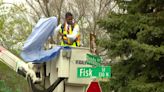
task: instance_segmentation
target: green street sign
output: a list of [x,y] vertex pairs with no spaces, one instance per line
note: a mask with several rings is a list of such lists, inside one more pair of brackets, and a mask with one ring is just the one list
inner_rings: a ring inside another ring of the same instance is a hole
[[87,60],[86,64],[92,65],[95,66],[101,66],[102,60],[100,56],[88,54],[86,56]]
[[94,67],[96,68],[92,67],[81,67],[77,68],[77,77],[80,78],[110,78],[111,76],[111,67],[109,66],[102,66],[98,67]]

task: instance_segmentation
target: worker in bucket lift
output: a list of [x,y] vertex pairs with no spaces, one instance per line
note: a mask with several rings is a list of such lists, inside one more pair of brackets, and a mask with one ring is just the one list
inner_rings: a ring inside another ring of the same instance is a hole
[[65,15],[65,20],[63,24],[59,24],[55,29],[55,33],[59,32],[57,33],[59,33],[61,37],[60,44],[62,46],[71,46],[75,47],[80,46],[80,36],[79,27],[77,23],[76,24],[73,18],[73,15],[69,12],[68,11]]

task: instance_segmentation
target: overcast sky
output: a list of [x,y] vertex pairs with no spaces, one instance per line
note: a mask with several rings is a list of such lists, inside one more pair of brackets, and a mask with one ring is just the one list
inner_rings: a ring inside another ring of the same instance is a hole
[[14,3],[26,2],[24,1],[26,0],[3,0],[3,2]]

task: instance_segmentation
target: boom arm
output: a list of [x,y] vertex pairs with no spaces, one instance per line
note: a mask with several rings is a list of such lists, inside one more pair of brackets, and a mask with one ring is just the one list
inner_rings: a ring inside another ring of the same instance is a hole
[[30,76],[34,84],[34,82],[42,81],[41,80],[41,78],[37,78],[34,69],[33,71],[29,64],[26,63],[17,57],[7,50],[1,46],[0,47],[0,61],[1,61],[15,71],[20,74],[24,76],[25,77]]

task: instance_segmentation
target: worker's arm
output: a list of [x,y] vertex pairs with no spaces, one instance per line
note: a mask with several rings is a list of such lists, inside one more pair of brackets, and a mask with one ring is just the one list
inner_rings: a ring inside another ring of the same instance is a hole
[[78,34],[79,30],[79,26],[77,25],[76,25],[73,30],[73,33],[71,34],[67,34],[67,37],[70,39],[74,40]]
[[54,31],[54,34],[56,34],[60,31],[61,27],[62,24],[61,24],[57,26]]

